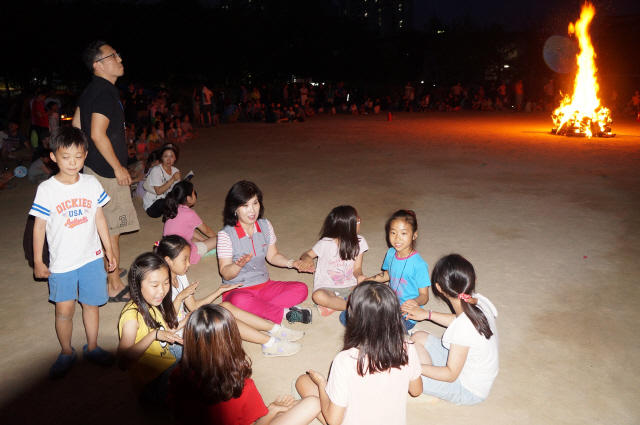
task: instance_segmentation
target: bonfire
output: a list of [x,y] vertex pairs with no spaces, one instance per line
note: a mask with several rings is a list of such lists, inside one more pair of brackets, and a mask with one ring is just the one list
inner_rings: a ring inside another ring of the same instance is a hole
[[609,109],[601,105],[597,95],[599,88],[596,76],[596,68],[594,60],[596,55],[588,32],[590,24],[595,14],[595,7],[589,3],[585,3],[582,8],[580,19],[575,24],[569,23],[569,34],[577,37],[580,51],[577,57],[577,72],[572,96],[567,94],[561,102],[560,107],[555,110],[552,115],[554,126],[552,133],[560,135],[583,137],[612,137],[616,135],[611,133],[611,114]]

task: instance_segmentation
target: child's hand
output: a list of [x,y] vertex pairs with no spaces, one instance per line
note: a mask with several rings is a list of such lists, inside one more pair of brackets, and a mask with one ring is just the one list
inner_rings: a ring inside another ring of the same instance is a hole
[[236,261],[233,263],[235,264],[241,268],[248,263],[253,256],[253,255],[251,252],[250,254],[246,254],[241,257]]
[[310,369],[307,372],[307,373],[311,379],[319,388],[323,388],[326,386],[327,382],[323,375]]
[[243,283],[238,283],[234,284],[223,284],[219,287],[218,292],[219,290],[220,294],[230,291],[239,287],[243,286]]
[[300,263],[298,269],[300,271],[305,271],[309,269],[314,267],[314,263],[312,258],[308,257],[303,260],[300,260]]
[[34,276],[37,278],[46,278],[50,277],[51,274],[47,266],[42,262],[38,262],[34,264]]
[[175,330],[160,330],[158,331],[157,332],[157,340],[161,341],[165,341],[171,343],[171,344],[176,343],[183,344],[183,339],[177,335],[175,334]]
[[402,313],[406,314],[405,320],[412,319],[410,320],[420,321],[428,319],[429,316],[428,311],[423,310],[421,307],[416,304],[413,306],[406,305],[407,303],[406,301],[401,307]]
[[108,270],[110,273],[116,270],[117,262],[116,258],[112,250],[108,252],[105,252],[108,262]]
[[413,299],[411,299],[404,302],[400,308],[405,307],[408,309],[410,309],[414,307],[419,306],[417,302]]
[[273,411],[277,414],[287,412],[295,403],[295,399],[290,395],[278,396],[275,401],[271,403],[268,407],[269,411]]
[[307,272],[311,273],[315,272],[315,268],[313,265],[313,261],[311,261],[311,264],[306,263],[302,260],[297,260],[292,263],[292,267],[296,269],[300,272]]
[[198,280],[197,282],[193,282],[177,295],[183,299],[186,299],[187,297],[192,296],[195,292],[199,284]]

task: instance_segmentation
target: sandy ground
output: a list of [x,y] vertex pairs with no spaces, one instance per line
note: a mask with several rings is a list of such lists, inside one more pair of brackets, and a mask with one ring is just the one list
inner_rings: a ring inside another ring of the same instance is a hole
[[[356,207],[362,219],[361,232],[371,246],[364,260],[365,275],[379,272],[385,250],[383,223],[394,210],[405,208],[416,210],[419,222],[418,250],[431,266],[443,255],[459,251],[473,263],[478,275],[478,291],[492,300],[499,312],[500,372],[489,398],[479,406],[461,407],[444,402],[430,404],[419,398],[408,403],[408,424],[453,424],[469,420],[477,424],[601,423],[632,424],[640,422],[640,364],[639,287],[640,123],[620,118],[613,129],[620,135],[613,139],[576,139],[549,135],[550,120],[545,114],[531,115],[517,114],[465,113],[400,115],[390,123],[385,116],[319,117],[302,124],[237,124],[202,131],[202,137],[185,145],[178,166],[184,173],[192,169],[198,195],[197,212],[214,229],[220,228],[224,195],[236,180],[247,179],[256,182],[265,194],[266,217],[274,224],[280,251],[294,258],[314,245],[323,220],[332,207],[346,203]],[[36,188],[23,179],[14,190],[0,192],[0,277],[3,296],[0,300],[0,335],[4,348],[0,363],[0,423],[130,423],[169,418],[168,411],[143,409],[135,402],[127,374],[115,368],[103,369],[81,360],[64,380],[50,381],[46,375],[59,350],[53,326],[53,310],[45,283],[34,282],[21,248],[23,229]],[[291,358],[264,359],[257,345],[244,344],[253,361],[254,379],[267,404],[278,395],[289,393],[291,381],[310,367],[326,374],[332,359],[341,347],[342,328],[336,315],[326,318],[315,315],[313,325],[294,325],[306,331],[302,352]],[[126,266],[161,236],[162,221],[148,218],[136,200],[142,231],[122,237],[122,262]],[[117,320],[123,304],[109,304],[101,308],[100,344],[113,352],[117,345]],[[189,279],[202,282],[198,294],[205,295],[220,285],[215,258],[205,258],[189,271]],[[312,276],[271,267],[271,278],[303,281],[312,286]],[[77,308],[73,344],[79,352],[85,342],[80,312]],[[441,334],[443,329],[424,322],[416,327]],[[427,308],[444,311],[445,305],[432,299]]]

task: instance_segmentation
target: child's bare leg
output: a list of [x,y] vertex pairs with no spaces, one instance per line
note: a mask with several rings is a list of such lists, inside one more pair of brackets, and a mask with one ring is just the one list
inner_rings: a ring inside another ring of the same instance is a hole
[[292,407],[288,411],[276,416],[270,423],[270,425],[308,425],[316,417],[320,415],[320,402],[318,396],[308,396],[299,401]]
[[[306,373],[300,376],[297,380],[295,385],[298,392],[303,400],[310,396],[319,397],[319,391],[317,386]],[[326,422],[321,412],[318,412],[316,417],[321,423],[326,425]]]
[[82,304],[82,314],[85,331],[87,339],[88,351],[94,350],[97,346],[97,342],[99,327],[99,306],[94,306]]
[[250,342],[258,344],[264,344],[271,340],[269,336],[262,333],[238,319],[236,320],[240,333],[241,339]]
[[418,353],[419,359],[421,364],[432,365],[432,360],[428,352],[424,346],[426,343],[429,333],[422,331],[418,331],[412,335],[410,339],[415,343],[414,345]]
[[347,301],[337,295],[329,290],[325,289],[319,289],[314,291],[312,297],[313,301],[317,304],[334,310],[341,311],[346,310],[347,306]]
[[207,249],[207,252],[209,252],[214,249],[216,248],[217,242],[217,236],[215,236],[210,238],[202,240],[202,242],[206,245]]
[[55,327],[59,342],[62,348],[62,354],[67,355],[72,355],[71,339],[73,327],[73,318],[75,310],[75,300],[70,301],[58,302],[55,305]]
[[243,322],[255,330],[268,332],[274,328],[275,324],[259,317],[251,313],[241,309],[228,302],[221,302],[220,305],[230,311],[235,318]]

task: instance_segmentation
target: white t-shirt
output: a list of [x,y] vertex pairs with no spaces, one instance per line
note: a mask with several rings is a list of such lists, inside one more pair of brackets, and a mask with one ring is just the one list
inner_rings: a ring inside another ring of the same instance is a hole
[[367,374],[363,377],[357,374],[357,362],[358,350],[354,348],[337,354],[333,361],[326,390],[331,401],[338,406],[346,407],[342,425],[362,424],[373,425],[401,425],[406,424],[406,406],[410,382],[421,377],[421,366],[415,346],[411,343],[407,343],[409,363],[399,369],[393,368],[387,371],[373,374]]
[[[153,187],[158,187],[164,185],[168,181],[169,181],[174,174],[179,171],[177,168],[172,166],[170,175],[165,172],[161,164],[152,168],[149,172],[146,178],[149,180],[149,184]],[[143,198],[143,207],[145,211],[157,200],[165,198],[167,194],[171,191],[176,182],[174,182],[169,189],[160,195],[156,195],[146,191]]]
[[499,370],[499,342],[495,319],[497,315],[497,311],[494,305],[485,297],[479,294],[474,294],[473,297],[478,299],[478,306],[484,313],[488,320],[493,336],[488,340],[476,330],[469,318],[463,313],[453,320],[443,335],[442,343],[445,348],[450,349],[451,344],[469,347],[468,355],[459,377],[461,385],[474,394],[484,399],[488,397],[491,388]]
[[[229,235],[222,230],[218,232],[217,239],[217,254],[218,258],[233,258],[233,248],[231,239]],[[267,220],[270,238],[269,245],[273,245],[277,242],[277,238],[270,222]],[[254,231],[258,231],[256,226],[257,220],[254,224]]]
[[[353,275],[355,260],[341,260],[339,253],[339,248],[332,238],[323,238],[316,243],[312,249],[318,257],[317,265],[314,277],[314,290],[322,288],[343,288],[355,286],[357,284],[357,280]],[[359,245],[359,255],[368,250],[368,245],[366,241],[362,236],[358,235]]]
[[[178,286],[177,288],[172,285],[171,286],[172,293],[171,291],[172,303],[177,298],[178,294],[188,287],[189,285],[188,279],[186,275],[177,275]],[[183,300],[178,311],[176,313],[178,321],[183,320],[187,314],[187,310]],[[182,337],[184,328],[175,333],[179,336]]]
[[38,186],[36,195],[29,214],[42,219],[46,221],[46,235],[49,247],[50,257],[49,270],[53,273],[63,273],[77,269],[94,260],[103,257],[102,247],[95,221],[96,212],[98,207],[103,207],[110,199],[98,181],[94,176],[78,173],[79,181],[71,185],[61,183],[54,177],[43,182]]

